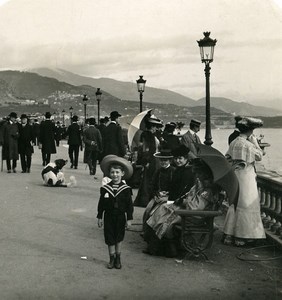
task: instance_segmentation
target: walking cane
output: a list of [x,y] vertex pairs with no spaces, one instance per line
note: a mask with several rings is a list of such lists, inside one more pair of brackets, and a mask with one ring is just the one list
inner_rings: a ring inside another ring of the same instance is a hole
[[1,172],[3,172],[3,163],[2,150],[2,146],[0,146],[0,150],[1,162]]

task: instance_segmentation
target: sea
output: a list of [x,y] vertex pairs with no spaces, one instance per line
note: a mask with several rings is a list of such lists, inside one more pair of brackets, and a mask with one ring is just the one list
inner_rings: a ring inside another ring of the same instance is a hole
[[[254,134],[258,137],[263,134],[262,142],[271,144],[270,146],[265,148],[266,153],[263,159],[260,163],[266,170],[273,171],[282,176],[282,129],[276,128],[259,128],[254,130]],[[228,137],[235,129],[212,129],[212,136],[213,144],[212,146],[224,154],[228,151]],[[202,142],[206,139],[204,138],[205,134],[205,128],[202,128],[198,134]]]

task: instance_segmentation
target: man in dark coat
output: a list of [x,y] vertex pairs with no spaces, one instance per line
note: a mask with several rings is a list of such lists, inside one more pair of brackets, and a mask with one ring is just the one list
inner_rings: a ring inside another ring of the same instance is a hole
[[19,131],[18,148],[20,156],[21,161],[22,173],[30,173],[31,162],[32,158],[32,153],[34,152],[33,147],[36,141],[35,142],[35,137],[34,135],[32,126],[28,123],[28,118],[26,114],[22,114],[21,117],[21,124],[19,124]]
[[68,128],[66,134],[68,138],[68,143],[69,147],[68,152],[71,164],[71,168],[77,169],[78,165],[79,148],[82,147],[81,130],[81,129],[77,122],[78,118],[75,114],[72,118],[72,123]]
[[[17,115],[15,112],[11,112],[9,116],[9,120],[3,125],[3,160],[6,160],[7,169],[8,173],[11,173],[11,169],[13,169],[13,172],[16,173],[17,160],[19,159],[18,146],[19,131],[18,124],[16,120],[17,119]],[[12,161],[12,167],[11,164],[11,159]]]
[[100,132],[95,126],[95,118],[90,118],[89,121],[89,126],[88,128],[84,130],[83,136],[83,140],[85,144],[84,159],[84,163],[87,163],[89,167],[90,173],[90,175],[95,175],[96,173],[96,169],[97,161],[99,153],[103,150],[102,147],[102,138]]
[[38,121],[38,119],[33,119],[35,120],[30,119],[29,122],[30,120],[30,125],[31,125],[33,129],[33,133],[35,140],[35,145],[39,146],[38,145],[39,143],[38,139],[39,140],[40,129],[40,125]]
[[[105,149],[105,133],[107,125],[105,125],[109,122],[109,118],[107,117],[105,117],[100,119],[100,123],[97,127],[99,130],[101,134],[102,139],[103,149]],[[104,156],[104,154],[102,151],[99,156],[99,161],[101,162]]]
[[63,132],[64,130],[59,121],[57,121],[55,126],[55,130],[54,135],[56,143],[56,145],[58,148],[63,135]]
[[118,119],[121,115],[116,111],[112,111],[110,115],[111,123],[106,127],[105,132],[105,141],[104,143],[105,147],[104,152],[104,156],[112,154],[112,155],[116,155],[122,157],[126,154],[126,149],[122,133],[122,129],[118,123]]
[[43,166],[47,165],[50,161],[51,157],[51,154],[55,154],[56,152],[56,148],[54,135],[55,129],[55,124],[50,120],[51,116],[51,112],[46,112],[45,117],[45,121],[42,121],[40,125],[39,146],[40,148],[41,146]]

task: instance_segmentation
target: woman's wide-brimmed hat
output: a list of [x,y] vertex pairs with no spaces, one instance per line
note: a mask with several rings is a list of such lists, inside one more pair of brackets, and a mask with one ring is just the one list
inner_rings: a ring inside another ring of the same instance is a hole
[[28,119],[28,116],[26,114],[22,114],[20,118],[21,119]]
[[239,127],[242,126],[249,129],[253,129],[258,128],[263,126],[263,121],[261,119],[250,117],[242,117],[242,119],[237,122],[237,124]]
[[175,157],[183,156],[187,156],[190,151],[190,149],[184,145],[181,145],[172,151],[172,155]]
[[111,165],[116,164],[121,166],[122,167],[125,174],[124,177],[125,180],[129,179],[132,176],[133,172],[133,168],[130,162],[127,160],[121,157],[119,157],[115,155],[108,155],[104,157],[100,165],[100,167],[105,176],[109,177],[110,173],[110,169]]
[[161,150],[159,151],[161,152],[157,152],[153,155],[157,158],[164,159],[169,159],[173,158],[173,154],[172,156],[171,151],[170,149],[163,149]]

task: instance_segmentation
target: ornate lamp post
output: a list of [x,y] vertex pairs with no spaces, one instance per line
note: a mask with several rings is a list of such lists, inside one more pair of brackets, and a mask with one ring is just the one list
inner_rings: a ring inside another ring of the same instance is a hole
[[65,110],[63,108],[62,112],[63,120],[63,127],[65,124]]
[[143,93],[145,90],[145,88],[146,80],[143,79],[143,75],[139,75],[139,79],[137,81],[136,79],[137,87],[140,97],[140,112],[142,112],[142,105]]
[[87,103],[88,99],[86,94],[84,94],[82,101],[83,101],[84,107],[84,124],[86,121],[86,115],[87,117],[86,113]]
[[213,60],[214,51],[214,47],[216,44],[217,40],[215,38],[214,40],[209,37],[210,36],[210,32],[204,32],[204,38],[198,41],[197,41],[200,48],[200,52],[201,58],[202,63],[205,63],[205,67],[204,72],[205,70],[206,84],[206,128],[205,139],[204,144],[211,146],[213,143],[211,133],[210,107],[210,70],[211,69],[209,65]]
[[96,93],[95,93],[98,106],[98,124],[100,124],[100,104],[102,93],[100,90],[100,88],[97,88],[97,89]]
[[69,109],[70,115],[70,122],[72,123],[73,109],[72,105]]

